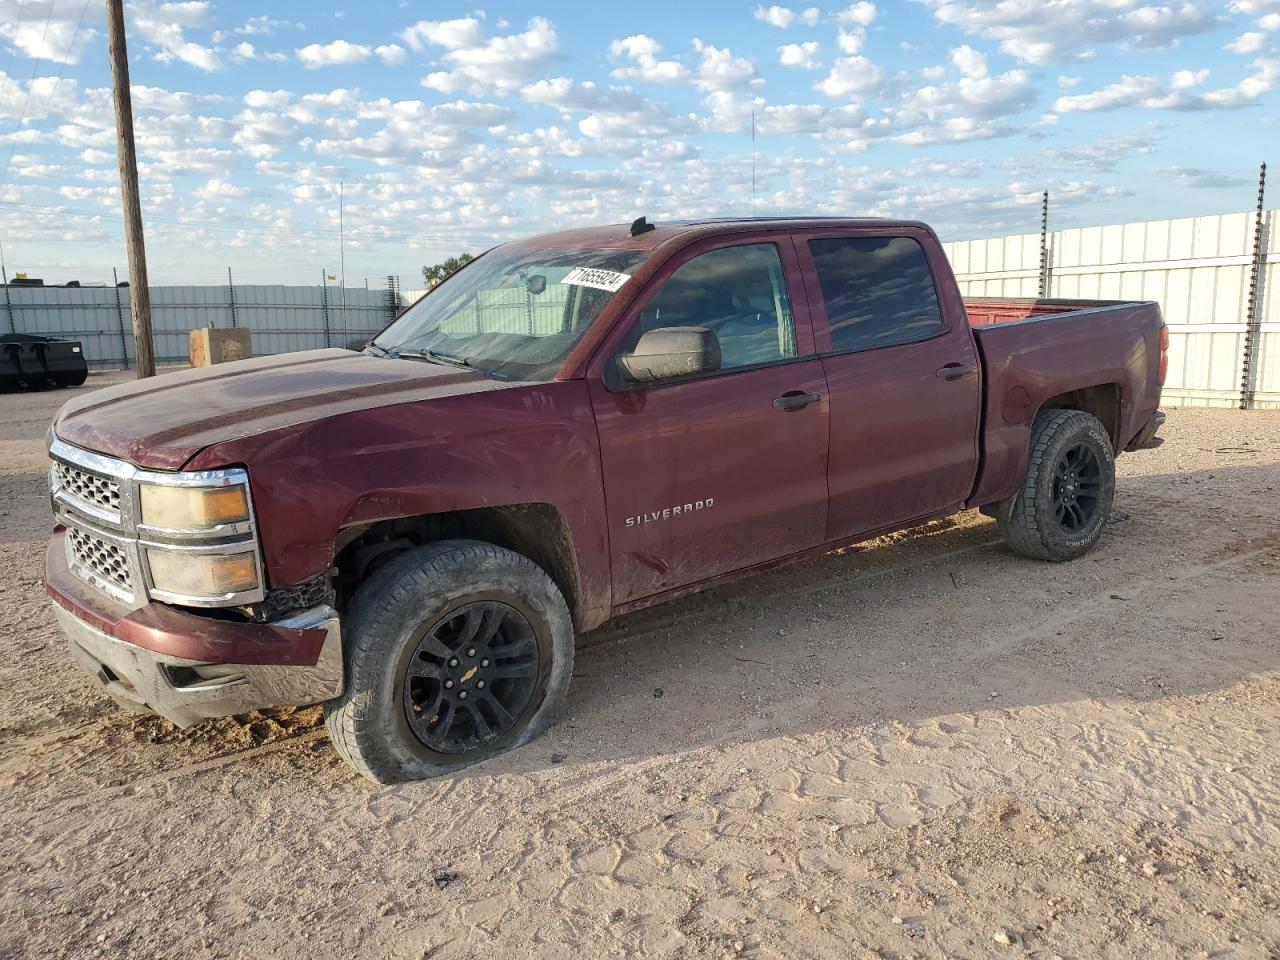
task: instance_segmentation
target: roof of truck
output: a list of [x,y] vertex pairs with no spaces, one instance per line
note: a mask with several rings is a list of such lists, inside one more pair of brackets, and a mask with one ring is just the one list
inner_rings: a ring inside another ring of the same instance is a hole
[[863,226],[897,226],[926,227],[921,221],[866,217],[791,216],[787,217],[771,217],[711,218],[651,221],[652,230],[631,236],[631,224],[627,223],[583,227],[541,234],[517,242],[538,246],[634,249],[651,249],[677,237],[704,236],[758,229],[763,226],[779,228],[809,228],[827,226],[845,228]]

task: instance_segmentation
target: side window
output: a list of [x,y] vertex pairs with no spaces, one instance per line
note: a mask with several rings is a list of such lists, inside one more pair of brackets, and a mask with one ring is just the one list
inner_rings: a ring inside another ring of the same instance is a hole
[[826,308],[834,352],[860,351],[926,339],[942,331],[944,326],[933,280],[925,253],[917,241],[904,237],[860,237],[809,240],[809,249],[814,260]]
[[795,329],[781,261],[775,244],[765,243],[718,248],[696,257],[677,269],[643,310],[623,343],[621,352],[630,352],[643,333],[665,326],[702,326],[714,331],[721,345],[722,370],[765,363],[796,356]]

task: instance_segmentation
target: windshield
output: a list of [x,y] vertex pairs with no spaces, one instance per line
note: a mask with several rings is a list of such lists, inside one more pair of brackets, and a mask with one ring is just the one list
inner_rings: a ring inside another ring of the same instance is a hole
[[516,380],[551,379],[565,358],[632,272],[649,254],[645,251],[539,249],[523,246],[500,247],[479,258],[429,292],[373,341],[373,346],[395,356],[468,366],[485,373]]

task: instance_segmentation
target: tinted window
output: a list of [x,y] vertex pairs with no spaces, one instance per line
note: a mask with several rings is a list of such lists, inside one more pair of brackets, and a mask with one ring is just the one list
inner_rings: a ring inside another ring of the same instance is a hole
[[753,244],[722,248],[697,256],[677,269],[642,311],[621,350],[629,353],[643,332],[669,326],[702,326],[715,332],[720,342],[723,369],[771,362],[795,356],[796,350],[791,308],[778,251],[774,244]]
[[929,338],[944,328],[930,269],[923,250],[915,240],[902,237],[864,237],[809,240],[824,298],[834,351],[863,350]]

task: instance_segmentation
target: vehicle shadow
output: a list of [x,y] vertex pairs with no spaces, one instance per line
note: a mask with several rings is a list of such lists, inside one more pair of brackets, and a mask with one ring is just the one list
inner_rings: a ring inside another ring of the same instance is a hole
[[[1093,698],[1140,701],[1215,691],[1257,674],[1280,669],[1280,638],[1270,626],[1280,614],[1280,589],[1274,589],[1280,551],[1280,507],[1268,492],[1280,485],[1280,463],[1122,478],[1112,525],[1095,551],[1069,564],[1048,564],[1016,556],[999,540],[995,524],[976,511],[718,588],[617,620],[580,640],[567,716],[539,742],[456,775],[471,777],[538,769],[553,762],[568,764],[689,752],[707,746],[893,721],[907,722]],[[1206,490],[1230,492],[1206,499]]]

